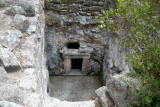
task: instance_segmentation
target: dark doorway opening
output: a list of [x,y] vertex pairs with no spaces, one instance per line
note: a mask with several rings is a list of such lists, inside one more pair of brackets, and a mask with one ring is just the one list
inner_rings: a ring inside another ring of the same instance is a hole
[[82,63],[83,59],[73,59],[71,60],[72,64],[71,62],[72,66],[72,69],[80,69],[81,71],[82,67]]
[[67,48],[70,49],[79,49],[80,46],[79,43],[69,43],[68,45],[67,43]]

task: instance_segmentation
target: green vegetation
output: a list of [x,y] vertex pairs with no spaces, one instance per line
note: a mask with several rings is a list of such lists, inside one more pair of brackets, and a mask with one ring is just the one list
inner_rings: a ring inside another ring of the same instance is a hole
[[101,28],[106,31],[107,30],[111,31],[113,35],[118,35],[117,31],[124,35],[120,37],[123,39],[120,41],[120,45],[128,50],[128,52],[126,55],[126,60],[130,62],[132,64],[132,68],[130,74],[129,72],[128,76],[139,79],[139,83],[136,84],[140,84],[144,87],[142,89],[138,89],[135,87],[133,94],[138,99],[132,102],[134,103],[129,105],[131,106],[142,107],[160,107],[160,5],[160,1],[158,0],[117,0],[117,8],[115,9],[110,9],[106,11],[102,9],[102,14],[103,12],[104,16],[99,18],[99,20],[101,24],[97,27]]

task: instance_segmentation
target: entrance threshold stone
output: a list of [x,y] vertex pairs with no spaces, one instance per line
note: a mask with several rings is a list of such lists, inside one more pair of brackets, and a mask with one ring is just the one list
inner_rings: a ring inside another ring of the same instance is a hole
[[73,101],[83,101],[94,100],[96,96],[95,91],[97,89],[100,87],[101,87],[100,81],[98,77],[96,76],[50,76],[50,96],[53,97],[57,98],[61,100],[71,101],[75,102]]
[[82,74],[80,69],[72,69],[71,72],[64,74],[62,75],[78,75],[76,76],[80,75],[78,76],[83,75],[85,74]]

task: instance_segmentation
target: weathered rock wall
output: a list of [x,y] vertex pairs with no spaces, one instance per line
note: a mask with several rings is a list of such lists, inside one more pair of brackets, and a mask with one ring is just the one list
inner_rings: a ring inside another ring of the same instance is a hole
[[90,48],[93,48],[93,54],[92,52],[91,57],[88,61],[89,62],[89,66],[87,67],[89,70],[88,74],[92,74],[90,75],[96,74],[101,71],[102,71],[103,65],[104,49],[106,41],[106,39],[98,39],[98,37],[107,35],[105,34],[107,33],[100,30],[97,27],[99,23],[95,18],[97,16],[101,16],[101,9],[105,9],[106,7],[106,1],[104,0],[88,0],[90,1],[82,0],[46,0],[46,7],[45,11],[46,15],[46,41],[47,59],[47,63],[50,73],[51,74],[58,75],[63,74],[64,70],[64,63],[63,65],[64,60],[59,52],[67,43],[73,42],[77,42],[85,45]]
[[129,68],[130,64],[126,61],[124,56],[125,52],[118,44],[118,41],[120,41],[120,38],[112,36],[109,39],[108,45],[109,47],[110,48],[106,49],[104,59],[103,66],[103,70],[106,86],[106,93],[109,97],[106,99],[112,99],[109,101],[113,101],[115,105],[117,105],[119,107],[126,107],[127,102],[131,102],[133,99],[131,93],[132,88],[126,83],[125,82],[123,79],[127,79],[126,78],[125,74],[129,72]]
[[[69,42],[80,42],[94,49],[94,51],[92,54],[90,64],[91,69],[90,71],[94,74],[101,71],[101,75],[106,85],[106,92],[101,92],[106,94],[107,101],[112,102],[109,105],[116,105],[120,107],[126,107],[126,102],[131,101],[130,92],[131,88],[120,79],[129,71],[128,63],[125,60],[123,51],[118,45],[119,37],[114,37],[108,32],[104,32],[96,28],[99,23],[95,20],[95,16],[101,16],[101,9],[115,8],[115,4],[116,4],[115,0],[87,0],[89,1],[81,0],[46,0],[46,10],[45,8],[46,16],[46,37],[47,63],[51,75],[52,74],[63,74],[64,70],[63,59],[59,51],[63,47]],[[97,39],[101,36],[105,38],[102,39]],[[105,102],[103,103],[109,103]]]
[[[41,0],[0,0],[0,102],[0,106],[3,107],[15,106],[17,107],[21,106],[34,107],[39,107],[43,106],[43,100],[45,95],[47,95],[47,79],[48,73],[45,67],[44,50],[44,33],[45,21],[45,17],[43,9],[44,6]],[[19,106],[13,103],[8,102],[14,102],[20,105]]]

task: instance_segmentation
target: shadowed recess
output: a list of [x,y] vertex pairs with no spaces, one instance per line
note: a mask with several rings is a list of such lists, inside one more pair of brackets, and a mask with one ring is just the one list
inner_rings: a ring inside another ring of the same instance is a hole
[[82,67],[82,63],[83,59],[72,59],[71,61],[72,65],[72,69],[80,69],[81,71]]
[[79,49],[80,46],[79,43],[68,43],[67,46],[68,49]]

